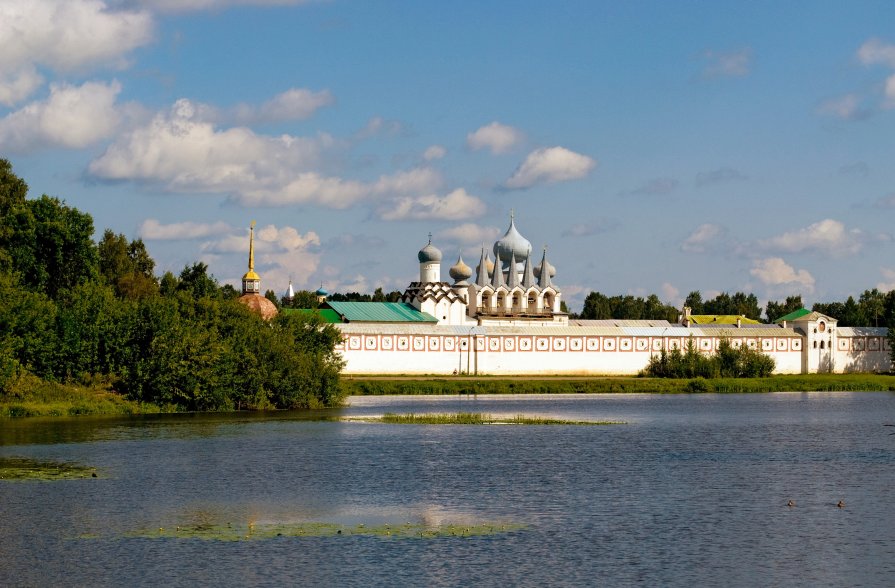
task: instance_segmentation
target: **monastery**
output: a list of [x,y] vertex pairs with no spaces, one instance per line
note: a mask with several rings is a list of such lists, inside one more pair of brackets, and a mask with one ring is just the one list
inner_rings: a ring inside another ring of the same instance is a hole
[[[685,349],[691,339],[698,350],[707,353],[717,351],[722,340],[727,338],[734,347],[747,346],[773,357],[777,373],[788,374],[889,371],[892,365],[886,327],[838,327],[835,318],[803,309],[781,318],[774,324],[763,324],[741,317],[692,316],[685,307],[677,324],[662,320],[574,320],[561,310],[562,290],[554,281],[557,271],[548,261],[546,246],[535,266],[531,243],[520,234],[511,215],[509,227],[490,252],[483,247],[474,272],[460,256],[448,271],[451,281],[441,280],[442,253],[430,241],[418,251],[419,281],[411,282],[399,302],[328,302],[323,287],[317,292],[321,316],[342,331],[343,338],[337,349],[346,362],[344,374],[495,375],[635,375],[647,366],[650,357],[664,350]],[[244,279],[242,300],[251,306],[260,295],[260,280],[254,272],[250,241],[250,268]]]

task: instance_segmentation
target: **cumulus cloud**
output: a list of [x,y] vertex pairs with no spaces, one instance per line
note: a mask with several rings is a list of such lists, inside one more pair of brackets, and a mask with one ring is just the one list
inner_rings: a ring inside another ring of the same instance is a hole
[[41,85],[41,80],[36,68],[43,67],[58,71],[72,71],[100,65],[125,66],[128,52],[151,42],[154,25],[152,16],[145,10],[112,9],[102,0],[67,0],[63,2],[55,0],[0,0],[0,101],[9,107],[26,98]]
[[437,238],[467,244],[474,244],[489,243],[495,241],[500,234],[500,228],[493,226],[484,226],[473,223],[464,223],[444,230],[437,233]]
[[857,55],[860,62],[864,65],[872,65],[881,64],[889,67],[895,70],[895,45],[888,44],[877,38],[873,38],[866,41],[858,50]]
[[718,225],[707,223],[699,226],[684,240],[680,247],[682,251],[690,253],[704,253],[725,234],[724,228]]
[[773,258],[758,259],[754,261],[750,274],[767,286],[775,287],[779,286],[798,285],[809,294],[814,291],[815,279],[807,270],[796,270],[779,257],[771,257]]
[[[309,286],[312,274],[317,270],[320,260],[319,246],[320,240],[316,232],[312,231],[301,234],[297,229],[287,226],[281,227],[271,224],[256,229],[254,243],[256,268],[261,275],[263,289],[272,288],[276,291],[284,290],[290,279],[299,287]],[[203,242],[200,248],[205,259],[216,260],[222,256],[233,257],[241,254],[247,259],[249,241],[248,230],[239,230],[218,238]],[[238,276],[233,276],[232,281],[238,281]]]
[[751,70],[752,52],[751,48],[745,48],[740,50],[731,52],[720,52],[712,50],[705,51],[702,56],[705,62],[705,65],[702,73],[703,77],[708,79],[724,77],[738,77],[747,75]]
[[0,119],[0,148],[15,152],[27,152],[43,147],[54,147],[81,148],[108,137],[116,130],[122,118],[121,110],[115,103],[122,86],[114,81],[107,84],[99,82],[87,82],[80,86],[73,86],[65,84],[53,84],[50,88],[50,95],[46,100],[32,103]]
[[679,185],[678,180],[671,178],[654,178],[639,186],[631,190],[622,191],[618,194],[621,196],[652,196],[668,194],[676,190]]
[[234,109],[233,119],[240,124],[267,123],[294,120],[302,120],[308,118],[321,108],[330,105],[334,102],[334,98],[328,90],[317,92],[301,88],[293,88],[282,93],[265,102],[259,107],[248,105],[240,105]]
[[573,224],[572,226],[562,232],[562,236],[567,237],[583,237],[595,235],[611,231],[618,227],[618,222],[612,219],[602,218],[593,221]]
[[585,155],[576,153],[560,146],[535,150],[530,153],[505,184],[507,188],[516,189],[527,188],[540,183],[552,183],[580,179],[586,177],[597,165],[597,161]]
[[[256,133],[245,127],[221,128],[214,123],[218,114],[208,106],[181,98],[166,112],[159,113],[146,124],[137,127],[122,135],[89,165],[89,173],[98,180],[131,181],[159,186],[171,192],[226,194],[232,202],[245,206],[280,206],[306,204],[343,209],[365,200],[400,200],[413,211],[410,216],[418,217],[427,206],[437,208],[439,199],[431,196],[419,199],[420,194],[431,194],[441,187],[443,177],[432,167],[419,167],[382,176],[370,182],[324,175],[318,172],[325,151],[336,143],[331,137],[324,134],[311,138],[286,135],[270,136]],[[455,194],[447,202],[459,212],[438,211],[442,218],[462,218],[470,208],[470,200],[461,202]],[[414,202],[406,198],[418,197]]]
[[442,159],[446,155],[447,151],[443,146],[437,145],[432,145],[425,150],[423,154],[423,159],[426,161],[432,161]]
[[731,182],[747,180],[749,178],[734,168],[724,167],[706,172],[701,172],[697,174],[695,181],[697,187],[702,187]]
[[486,209],[485,203],[477,197],[470,195],[464,189],[459,188],[442,197],[433,194],[421,196],[397,198],[383,205],[378,209],[377,213],[380,218],[387,221],[412,219],[419,220],[435,219],[440,220],[460,220],[483,214]]
[[831,219],[825,219],[804,228],[788,232],[773,238],[762,240],[758,242],[759,247],[764,250],[790,253],[813,252],[838,257],[856,254],[862,247],[863,243],[868,237],[859,229],[847,230],[842,222]]
[[895,269],[885,268],[881,268],[881,272],[885,281],[879,282],[876,286],[877,289],[882,292],[887,292],[895,290]]
[[500,154],[508,151],[520,143],[524,140],[524,136],[522,132],[510,126],[504,125],[495,121],[482,127],[471,133],[467,134],[467,146],[473,150],[489,149],[494,154]]
[[679,289],[667,282],[663,282],[660,289],[663,297],[664,301],[677,305],[681,302]]
[[138,233],[141,238],[149,240],[187,240],[205,238],[215,235],[225,234],[234,230],[225,222],[207,223],[186,222],[163,224],[156,219],[145,219],[139,228]]

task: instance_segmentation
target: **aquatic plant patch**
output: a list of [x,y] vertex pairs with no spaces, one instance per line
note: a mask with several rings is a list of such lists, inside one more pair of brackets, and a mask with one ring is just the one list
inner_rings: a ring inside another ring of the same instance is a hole
[[11,457],[0,457],[0,480],[19,481],[33,480],[38,481],[66,480],[92,478],[98,477],[95,468],[66,462],[43,461],[25,458]]
[[516,415],[512,417],[497,417],[482,413],[434,413],[416,414],[412,413],[404,414],[387,413],[379,417],[349,417],[344,420],[357,420],[367,422],[379,422],[391,424],[440,425],[602,425],[625,424],[619,421],[587,421],[567,420],[536,416]]
[[[194,539],[210,541],[234,541],[267,540],[283,537],[306,537],[310,538],[359,536],[427,539],[443,537],[477,537],[517,532],[524,529],[523,525],[507,523],[485,522],[474,524],[448,524],[433,526],[420,523],[386,524],[367,526],[360,524],[354,526],[320,522],[276,523],[249,523],[204,524],[189,526],[161,527],[156,529],[145,529],[125,534],[125,538],[160,539]],[[78,539],[94,539],[99,537],[93,533],[80,535]]]

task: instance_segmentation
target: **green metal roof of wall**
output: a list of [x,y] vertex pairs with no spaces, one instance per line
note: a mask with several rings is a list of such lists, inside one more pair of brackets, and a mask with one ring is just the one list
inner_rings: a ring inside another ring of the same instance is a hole
[[379,302],[347,302],[327,301],[326,304],[341,316],[345,322],[400,323],[438,323],[437,319],[428,313],[421,312],[410,305],[405,303]]

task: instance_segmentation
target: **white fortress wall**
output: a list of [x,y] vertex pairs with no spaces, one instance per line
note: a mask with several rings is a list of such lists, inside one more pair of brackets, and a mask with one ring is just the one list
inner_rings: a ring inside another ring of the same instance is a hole
[[[705,353],[717,351],[722,338],[716,329],[710,333],[679,327],[647,329],[568,327],[485,327],[363,324],[339,324],[345,338],[337,350],[346,361],[345,374],[450,374],[454,372],[487,375],[633,375],[645,368],[650,358],[665,349],[685,348],[692,335],[696,348]],[[802,337],[791,330],[772,327],[768,329],[744,331],[740,336],[726,336],[734,346],[746,345],[761,350],[776,360],[776,373],[801,373],[803,360]]]

